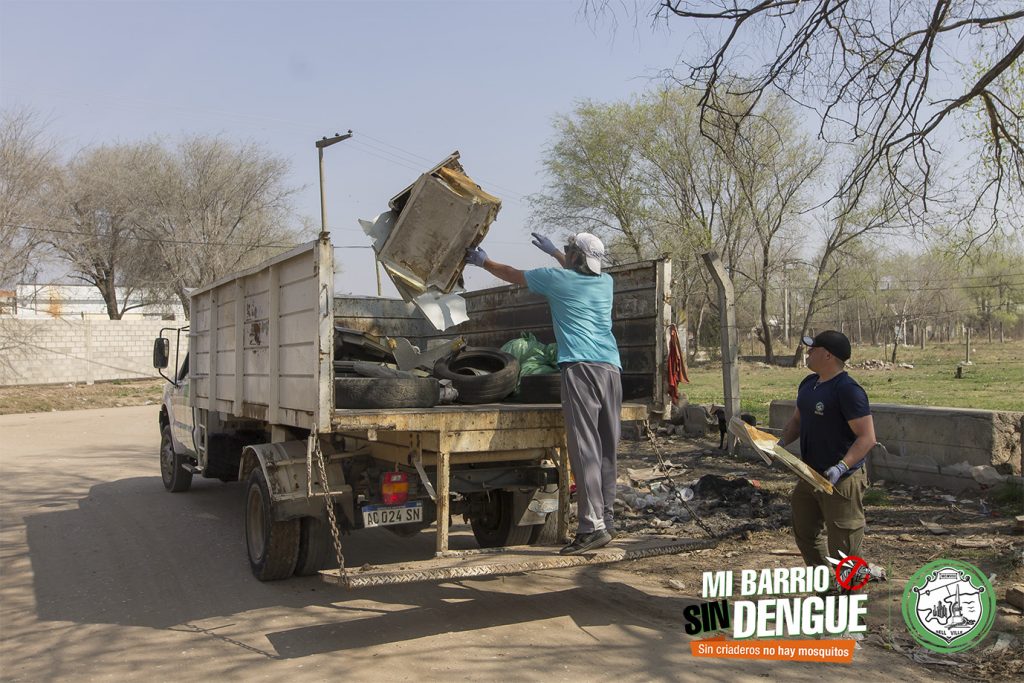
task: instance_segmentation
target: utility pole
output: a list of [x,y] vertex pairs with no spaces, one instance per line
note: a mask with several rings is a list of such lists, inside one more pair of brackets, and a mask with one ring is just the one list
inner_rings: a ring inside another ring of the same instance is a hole
[[321,211],[321,239],[328,231],[326,213],[325,184],[324,149],[332,145],[352,137],[352,131],[348,130],[346,134],[341,134],[337,133],[332,137],[329,138],[325,136],[314,142],[318,152],[319,172],[320,205]]

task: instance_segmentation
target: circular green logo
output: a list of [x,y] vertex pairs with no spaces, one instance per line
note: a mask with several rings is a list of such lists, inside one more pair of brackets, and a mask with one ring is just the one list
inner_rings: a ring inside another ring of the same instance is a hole
[[996,599],[992,585],[979,569],[966,562],[942,559],[928,563],[914,574],[906,585],[902,600],[902,613],[910,633],[919,644],[935,652],[948,653],[963,651],[979,644],[992,627],[996,611]]

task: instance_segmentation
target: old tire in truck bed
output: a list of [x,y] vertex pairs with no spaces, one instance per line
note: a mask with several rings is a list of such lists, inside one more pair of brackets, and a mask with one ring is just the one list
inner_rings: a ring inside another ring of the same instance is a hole
[[440,389],[438,381],[433,378],[384,378],[345,377],[335,379],[335,407],[352,409],[365,408],[420,408],[431,407],[439,403]]
[[452,358],[438,360],[434,367],[433,373],[435,377],[450,380],[458,393],[457,399],[460,403],[475,404],[498,402],[510,395],[515,389],[520,367],[518,360],[512,355],[493,348],[467,348]]

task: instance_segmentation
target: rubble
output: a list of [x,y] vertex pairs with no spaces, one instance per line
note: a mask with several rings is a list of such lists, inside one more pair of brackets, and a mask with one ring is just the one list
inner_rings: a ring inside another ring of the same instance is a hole
[[870,370],[875,369],[888,370],[893,369],[894,365],[893,363],[887,361],[875,359],[865,359],[865,360],[849,365],[850,368],[859,369],[868,369]]
[[1011,605],[1021,610],[1024,610],[1024,585],[1016,585],[1007,589],[1005,599]]
[[763,490],[746,477],[726,477],[710,474],[691,481],[675,481],[678,491],[674,491],[667,481],[644,481],[646,492],[624,482],[617,485],[616,502],[616,520],[622,520],[622,529],[629,532],[640,533],[667,529],[693,521],[686,504],[718,534],[742,534],[765,529],[775,529],[789,524],[790,506],[776,493]]

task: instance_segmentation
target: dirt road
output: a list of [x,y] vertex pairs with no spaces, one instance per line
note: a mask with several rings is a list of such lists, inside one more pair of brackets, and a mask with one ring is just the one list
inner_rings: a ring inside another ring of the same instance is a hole
[[[868,646],[856,652],[853,666],[693,659],[682,626],[681,609],[695,600],[664,586],[665,576],[640,575],[622,567],[564,570],[494,579],[346,592],[311,578],[261,584],[251,576],[244,554],[240,484],[197,479],[188,494],[164,493],[157,464],[157,409],[153,406],[0,416],[0,515],[2,548],[0,662],[5,680],[368,680],[372,679],[585,680],[749,680],[767,677],[816,682],[824,677],[856,675],[860,680],[935,680],[943,673],[921,668],[898,654]],[[430,556],[433,540],[427,532],[409,542],[381,530],[348,537],[346,553],[350,565]]]

